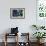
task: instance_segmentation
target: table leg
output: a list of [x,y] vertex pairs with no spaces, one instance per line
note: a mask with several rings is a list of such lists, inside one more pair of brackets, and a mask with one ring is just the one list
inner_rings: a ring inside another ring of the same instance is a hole
[[7,35],[5,33],[5,46],[7,46]]

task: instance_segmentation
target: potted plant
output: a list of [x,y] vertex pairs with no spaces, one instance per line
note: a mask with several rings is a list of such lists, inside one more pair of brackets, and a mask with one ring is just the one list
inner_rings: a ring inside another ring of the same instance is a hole
[[45,32],[35,32],[33,35],[36,37],[38,42],[40,43],[40,41],[42,38],[46,38],[43,36],[46,36],[45,34],[46,34]]
[[33,25],[31,26],[37,30],[41,29],[45,29],[45,26],[41,26]]
[[36,29],[37,30],[38,30],[38,26],[36,25],[32,25],[32,27]]

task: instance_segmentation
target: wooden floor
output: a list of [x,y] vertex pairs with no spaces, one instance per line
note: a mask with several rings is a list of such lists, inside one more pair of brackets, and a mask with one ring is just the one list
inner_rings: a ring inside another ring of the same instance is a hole
[[[10,42],[10,44],[9,42],[7,46],[15,46],[15,41],[14,43]],[[37,46],[37,43],[32,43],[34,42],[30,43],[30,46]],[[4,45],[3,41],[2,44],[0,41],[0,46],[4,46]],[[42,46],[46,46],[46,43],[42,44],[44,45],[40,45]],[[25,46],[25,45],[24,44],[24,46]]]

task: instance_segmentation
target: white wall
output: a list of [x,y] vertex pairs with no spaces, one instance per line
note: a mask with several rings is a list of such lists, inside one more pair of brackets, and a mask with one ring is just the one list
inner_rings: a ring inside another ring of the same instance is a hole
[[[36,24],[36,0],[0,0],[0,34],[1,34],[7,31],[8,33],[7,29],[11,28],[12,27],[17,27],[15,26],[19,27],[19,31],[22,32],[30,32],[31,36],[32,35],[32,31],[33,32],[30,26],[33,24]],[[25,19],[10,19],[10,8],[25,8]]]

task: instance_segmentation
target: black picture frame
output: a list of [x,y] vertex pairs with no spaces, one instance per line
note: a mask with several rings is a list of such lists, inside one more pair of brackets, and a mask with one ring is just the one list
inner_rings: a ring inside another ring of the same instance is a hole
[[25,8],[10,8],[10,18],[13,19],[24,19],[25,17]]

